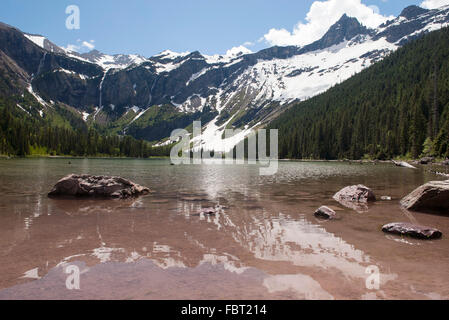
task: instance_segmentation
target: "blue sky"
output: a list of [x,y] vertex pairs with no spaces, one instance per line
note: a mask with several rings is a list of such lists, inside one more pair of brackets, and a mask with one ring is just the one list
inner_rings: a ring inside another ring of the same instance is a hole
[[[315,8],[315,14],[310,10],[313,0],[167,0],[163,1],[147,0],[131,0],[125,1],[105,0],[0,0],[0,21],[17,27],[23,31],[44,35],[58,45],[66,47],[70,44],[79,46],[84,41],[90,42],[97,49],[108,54],[123,53],[136,53],[148,57],[167,49],[179,52],[198,50],[205,54],[224,54],[228,49],[245,44],[250,50],[254,51],[276,44],[290,44],[295,41],[310,41],[306,36],[316,37],[324,30],[336,14],[340,15],[341,6],[330,8],[338,11],[329,17],[319,18],[318,12],[323,10]],[[397,16],[404,7],[413,4],[419,5],[423,1],[403,0],[362,0],[359,12],[363,11],[361,6],[372,6],[373,12],[379,10],[381,16]],[[64,24],[68,15],[65,12],[67,5],[77,5],[80,9],[80,30],[68,30]],[[352,2],[357,3],[361,0],[341,0],[340,4],[346,4],[348,8],[355,8]],[[323,0],[321,4],[326,5],[337,0]],[[303,26],[294,31],[298,23],[302,22]],[[305,20],[309,11],[311,21]],[[83,47],[79,50],[86,51],[88,47]]]

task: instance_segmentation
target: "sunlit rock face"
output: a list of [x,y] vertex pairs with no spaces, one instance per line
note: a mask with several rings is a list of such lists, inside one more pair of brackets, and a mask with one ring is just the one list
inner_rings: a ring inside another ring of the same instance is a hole
[[417,211],[435,211],[440,212],[445,214],[449,214],[449,180],[447,181],[433,181],[421,186],[405,197],[401,200],[401,204],[405,209]]

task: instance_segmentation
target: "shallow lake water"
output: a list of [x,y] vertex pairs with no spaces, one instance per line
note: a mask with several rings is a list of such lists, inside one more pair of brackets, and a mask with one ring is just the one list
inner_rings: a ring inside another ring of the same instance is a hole
[[[402,211],[398,201],[414,189],[427,181],[443,179],[422,168],[415,170],[395,167],[389,164],[359,164],[316,162],[281,162],[275,176],[259,176],[259,167],[248,165],[191,165],[171,166],[169,160],[47,159],[25,159],[21,160],[0,160],[0,299],[449,299],[449,216]],[[153,191],[150,195],[130,200],[48,199],[47,194],[59,179],[70,173],[119,175],[146,186]],[[346,185],[364,184],[373,189],[377,197],[390,196],[393,201],[378,201],[359,211],[343,207],[332,199],[333,194]],[[423,241],[384,234],[380,227],[390,222],[411,222],[436,227],[443,232],[443,238],[435,241]],[[336,210],[339,219],[327,222],[315,219],[313,212],[323,204]],[[67,290],[70,265],[80,269],[80,290]],[[221,204],[225,209],[215,217],[196,216],[201,209]],[[373,285],[371,270],[379,270],[379,286]]]

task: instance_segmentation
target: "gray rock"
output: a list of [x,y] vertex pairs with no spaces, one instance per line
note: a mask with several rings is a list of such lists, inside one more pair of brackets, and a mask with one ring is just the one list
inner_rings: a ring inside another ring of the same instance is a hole
[[123,199],[148,194],[150,190],[123,178],[119,177],[84,175],[78,175],[72,174],[63,178],[59,181],[57,183],[49,193],[48,196],[52,197],[63,196],[86,197],[118,198]]
[[317,218],[326,219],[330,220],[335,218],[336,216],[336,212],[326,206],[323,206],[316,210],[314,214]]
[[354,210],[360,213],[368,211],[368,202],[376,201],[376,198],[372,190],[367,187],[363,185],[355,185],[353,186],[349,186],[341,190],[334,195],[333,199],[340,203],[342,205],[346,207]]
[[408,236],[419,239],[436,239],[441,238],[442,232],[434,228],[411,224],[413,223],[391,223],[383,226],[382,231],[386,233],[396,234],[397,235]]
[[419,211],[439,211],[449,213],[449,180],[445,181],[433,181],[421,186],[405,197],[401,201],[401,206],[408,210]]
[[425,165],[426,165],[433,162],[434,160],[434,158],[432,157],[425,157],[419,160],[420,164]]
[[353,202],[366,203],[376,201],[376,198],[374,194],[371,189],[363,185],[356,185],[350,186],[344,188],[335,194],[333,198],[339,202],[343,201],[348,202],[346,201]]

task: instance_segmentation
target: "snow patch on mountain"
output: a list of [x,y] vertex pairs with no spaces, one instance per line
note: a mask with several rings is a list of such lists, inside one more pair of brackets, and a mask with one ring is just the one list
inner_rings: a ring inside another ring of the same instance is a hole
[[227,137],[225,133],[227,127],[231,122],[234,118],[234,116],[232,117],[222,125],[217,125],[217,121],[219,120],[219,116],[218,116],[206,125],[202,131],[201,136],[194,137],[191,141],[193,145],[192,151],[201,151],[199,150],[208,151],[223,152],[225,153],[231,151],[237,144],[243,140],[255,130],[260,124],[260,122],[254,126],[250,128],[248,126],[241,130],[235,131],[231,137]]
[[31,84],[29,84],[27,88],[28,92],[43,106],[47,107],[49,105],[36,93],[35,93]]
[[85,80],[92,78],[86,75],[77,73],[73,71],[68,70],[61,68],[59,68],[52,71],[55,73],[60,72],[68,74],[73,76],[78,76],[80,79]]
[[286,59],[278,59],[270,61],[261,61],[243,73],[236,81],[240,86],[251,87],[264,93],[264,98],[283,103],[287,103],[297,99],[304,100],[323,92],[336,84],[349,78],[372,64],[373,60],[368,57],[362,58],[367,53],[375,51],[385,52],[380,59],[387,53],[397,49],[397,46],[388,42],[384,38],[376,41],[368,40],[355,46],[350,40],[325,50],[312,52]]
[[186,52],[178,53],[170,50],[166,50],[154,56],[155,57],[166,59],[175,60],[175,59],[184,57],[190,54],[190,52]]
[[44,48],[44,42],[46,39],[45,37],[38,35],[36,35],[24,34],[24,36],[37,45],[42,48]]
[[16,104],[19,109],[26,113],[30,116],[32,115],[19,104]]
[[227,51],[228,52],[224,55],[202,55],[205,59],[208,64],[229,63],[236,59],[236,58],[241,56],[244,55],[253,53],[251,50],[243,46],[238,46],[240,47],[235,47]]

